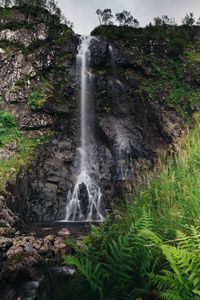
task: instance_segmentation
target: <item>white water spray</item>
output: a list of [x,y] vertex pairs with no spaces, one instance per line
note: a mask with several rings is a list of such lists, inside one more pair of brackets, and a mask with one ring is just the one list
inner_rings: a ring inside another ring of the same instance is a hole
[[94,164],[95,159],[91,150],[92,146],[90,140],[92,133],[90,118],[92,113],[91,108],[89,104],[92,98],[91,91],[93,77],[90,72],[90,50],[89,48],[92,37],[88,36],[82,36],[80,39],[80,44],[78,48],[77,61],[77,81],[80,79],[81,118],[81,141],[80,156],[81,160],[80,167],[80,172],[77,178],[74,190],[69,192],[66,210],[66,221],[101,221],[103,220],[101,204],[102,196],[101,190],[99,186],[98,169]]

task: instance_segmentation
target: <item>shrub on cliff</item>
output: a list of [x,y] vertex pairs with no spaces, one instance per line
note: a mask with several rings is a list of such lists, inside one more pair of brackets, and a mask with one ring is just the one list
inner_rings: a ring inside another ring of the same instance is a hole
[[73,23],[68,20],[62,13],[60,8],[58,6],[58,2],[55,0],[0,0],[0,6],[7,8],[13,6],[23,8],[24,13],[26,13],[27,17],[27,19],[30,15],[31,14],[38,13],[38,9],[47,9],[51,15],[54,15],[58,17],[58,20],[66,25],[71,28],[73,27]]
[[18,137],[20,133],[17,128],[15,117],[9,112],[0,112],[0,146],[4,146],[7,142],[11,141],[17,137]]
[[46,101],[53,95],[53,88],[51,84],[46,81],[43,81],[38,84],[33,86],[32,91],[28,99],[28,103],[31,110],[36,111],[37,111],[41,110]]

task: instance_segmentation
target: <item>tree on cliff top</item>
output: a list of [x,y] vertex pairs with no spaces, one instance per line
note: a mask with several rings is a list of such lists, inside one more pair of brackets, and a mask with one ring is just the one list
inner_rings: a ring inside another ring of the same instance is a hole
[[199,17],[196,23],[196,25],[200,26],[200,17]]
[[129,26],[138,27],[139,25],[139,21],[132,16],[131,13],[125,10],[119,13],[116,13],[115,18],[116,16],[116,19],[119,23],[120,26]]
[[161,16],[163,17],[156,17],[152,20],[154,20],[154,25],[157,26],[161,26],[170,25],[174,26],[177,25],[175,20],[174,18],[170,18],[166,15]]
[[192,12],[188,14],[186,14],[186,15],[182,20],[182,24],[188,26],[193,26],[195,23],[195,18],[193,13]]
[[58,1],[54,0],[0,0],[0,6],[6,7],[15,6],[21,7],[22,6],[29,6],[33,7],[34,6],[48,9],[51,13],[54,13],[58,15],[61,15],[61,11],[59,7],[58,6]]
[[0,0],[0,6],[9,7],[11,4],[12,6],[12,0]]
[[0,6],[5,7],[5,8],[14,6],[21,7],[25,6],[29,8],[29,13],[30,13],[32,8],[35,7],[39,7],[47,9],[50,13],[59,16],[61,22],[71,28],[73,27],[73,23],[72,23],[62,14],[61,10],[58,6],[58,1],[54,0],[0,0]]
[[109,25],[113,24],[112,19],[115,17],[112,14],[112,10],[107,8],[107,9],[102,10],[98,9],[96,10],[96,14],[97,14],[99,19],[100,25]]

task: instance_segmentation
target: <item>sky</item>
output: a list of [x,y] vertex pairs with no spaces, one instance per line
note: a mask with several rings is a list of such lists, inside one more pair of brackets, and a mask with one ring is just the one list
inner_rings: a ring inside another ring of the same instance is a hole
[[197,18],[200,16],[200,0],[58,0],[59,7],[60,7],[67,18],[74,23],[74,31],[79,34],[85,35],[90,34],[91,30],[99,24],[97,16],[95,13],[98,8],[103,9],[107,8],[111,8],[114,14],[123,10],[127,10],[131,12],[134,17],[139,20],[141,26],[144,26],[152,21],[154,17],[158,16],[167,15],[171,18],[175,18],[179,23],[186,13],[193,12]]

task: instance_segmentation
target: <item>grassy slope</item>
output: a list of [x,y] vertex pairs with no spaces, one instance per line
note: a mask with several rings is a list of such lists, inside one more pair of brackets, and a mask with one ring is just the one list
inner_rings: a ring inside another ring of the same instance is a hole
[[23,135],[20,135],[22,136],[16,139],[15,138],[10,141],[15,141],[17,142],[17,146],[15,150],[15,152],[12,158],[3,160],[0,161],[0,192],[5,192],[6,182],[8,181],[11,183],[15,183],[16,178],[16,174],[17,174],[21,166],[26,165],[34,156],[34,151],[37,145],[48,141],[49,137],[47,135],[42,137],[38,136],[31,137]]
[[200,26],[189,27],[185,26],[152,26],[144,28],[127,28],[111,25],[109,26],[100,26],[94,29],[91,34],[95,35],[108,37],[112,41],[123,41],[129,52],[129,47],[137,47],[140,55],[144,64],[151,69],[150,75],[143,75],[139,89],[144,92],[144,96],[145,100],[150,101],[158,100],[173,106],[183,115],[190,118],[193,113],[200,109],[200,86],[198,82],[200,71]]
[[31,158],[33,158],[34,151],[37,145],[47,141],[49,137],[47,135],[41,136],[40,135],[31,137],[21,131],[17,127],[17,125],[14,117],[11,113],[7,112],[0,112],[0,146],[1,150],[6,150],[7,145],[11,144],[16,143],[13,153],[12,157],[8,159],[4,159],[0,161],[0,192],[5,192],[6,183],[9,179],[9,182],[14,183],[16,178],[16,175],[19,170],[20,166],[24,165],[29,162]]
[[[72,38],[73,31],[67,26],[60,23],[60,19],[58,16],[49,14],[47,10],[36,7],[25,6],[17,8],[4,8],[0,7],[0,18],[2,22],[0,22],[0,31],[7,29],[13,30],[13,31],[26,28],[30,30],[34,30],[34,25],[44,21],[48,28],[48,36],[46,40],[40,40],[32,42],[28,47],[20,43],[12,42],[5,40],[0,40],[0,47],[7,51],[7,52],[19,50],[25,55],[32,53],[41,47],[51,48],[55,47],[58,49],[62,48],[67,39]],[[33,134],[36,135],[32,137],[27,133],[19,130],[15,121],[15,117],[9,112],[3,112],[1,106],[0,109],[0,151],[5,150],[8,145],[16,143],[16,147],[14,150],[14,155],[9,159],[0,160],[0,193],[5,191],[5,187],[8,180],[13,183],[15,182],[16,175],[21,165],[25,165],[34,157],[34,151],[37,145],[47,141],[49,136],[41,134],[40,132]],[[37,111],[41,110],[44,103],[48,97],[53,97],[53,88],[50,83],[42,79],[40,83],[36,85],[34,78],[31,82],[32,86],[32,91],[28,99],[28,103],[30,110]],[[31,14],[31,18],[33,18],[33,23],[30,23],[28,19],[24,22],[20,22],[18,19],[18,13],[27,14]],[[19,88],[26,84],[30,78],[28,77],[18,82]],[[0,106],[4,98],[0,97]],[[43,74],[39,74],[42,78]]]
[[[192,290],[198,291],[200,279],[198,263],[197,269],[189,263],[196,260],[196,256],[183,261],[182,257],[189,257],[189,253],[195,253],[195,246],[194,236],[190,240],[192,226],[198,229],[200,222],[199,218],[200,194],[200,130],[197,126],[186,139],[183,144],[183,148],[179,156],[170,160],[157,175],[150,179],[146,185],[134,195],[128,196],[126,207],[117,208],[114,215],[115,222],[106,221],[99,229],[94,227],[90,237],[74,248],[77,255],[65,258],[66,263],[76,266],[79,272],[76,278],[72,282],[72,286],[78,286],[77,295],[73,295],[77,300],[86,288],[87,294],[86,299],[133,299],[154,299],[181,300],[200,299]],[[143,56],[146,65],[151,67],[151,75],[144,78],[141,88],[147,101],[161,100],[167,104],[173,106],[184,116],[191,120],[191,115],[199,122],[200,96],[200,85],[194,80],[198,77],[200,67],[199,60],[200,49],[199,44],[199,28],[192,28],[158,29],[152,28],[125,33],[115,28],[108,27],[101,32],[97,30],[96,34],[109,36],[109,38],[127,40],[140,48],[150,39],[154,40],[155,44],[165,43],[164,48],[168,51],[166,56],[159,52],[152,54],[144,51]],[[190,246],[186,245],[183,253],[177,253],[185,239],[177,239],[177,230],[181,231],[188,236]],[[169,277],[159,277],[163,268]],[[194,38],[189,39],[193,30]],[[90,287],[90,292],[88,292],[88,283]],[[149,276],[150,272],[156,275]],[[175,248],[171,249],[172,244]],[[70,293],[71,289],[66,292]]]
[[[200,133],[200,127],[193,129],[185,140],[181,151],[177,157],[170,160],[157,175],[150,179],[148,183],[134,196],[127,200],[127,205],[116,211],[114,224],[107,219],[100,228],[93,227],[91,235],[75,246],[76,255],[65,258],[66,263],[75,265],[79,271],[71,286],[85,286],[87,290],[87,299],[122,299],[161,299],[184,300],[200,299],[198,294],[200,279],[200,266],[198,262],[198,254],[197,250],[200,246],[200,234],[199,230],[200,222]],[[77,289],[73,299],[79,299],[80,295],[78,287]],[[159,275],[163,269],[167,272],[166,279]],[[177,239],[177,230],[182,232]],[[91,285],[89,294],[87,284]],[[62,295],[59,299],[64,299],[64,291]],[[193,290],[198,291],[196,296]],[[84,288],[80,288],[81,294]],[[186,239],[184,234],[189,235]],[[149,276],[150,272],[155,274]],[[197,229],[192,230],[192,226]],[[193,254],[197,256],[189,257]]]
[[[137,299],[200,300],[200,269],[197,249],[200,248],[199,216],[200,210],[200,131],[198,124],[185,139],[181,152],[175,158],[171,158],[155,176],[149,179],[145,186],[139,190],[136,195],[127,196],[126,205],[116,209],[114,215],[115,221],[107,220],[99,228],[94,226],[90,236],[77,243],[71,241],[67,242],[75,249],[75,255],[65,257],[66,264],[75,266],[78,270],[76,277],[60,290],[58,294],[51,295],[51,300],[58,299],[65,299],[69,295],[75,300],[80,298],[88,300],[93,299],[114,300]],[[200,57],[199,28],[173,27],[138,29],[125,29],[114,26],[100,26],[91,33],[95,35],[106,36],[111,39],[116,40],[121,39],[140,48],[151,39],[159,45],[164,43],[167,50],[167,56],[165,57],[159,53],[152,55],[145,51],[143,56],[146,64],[152,68],[152,74],[144,79],[142,88],[146,95],[146,100],[151,101],[161,99],[168,104],[174,106],[182,114],[190,119],[192,115],[199,122],[200,96],[200,86],[194,79],[199,77]]]

